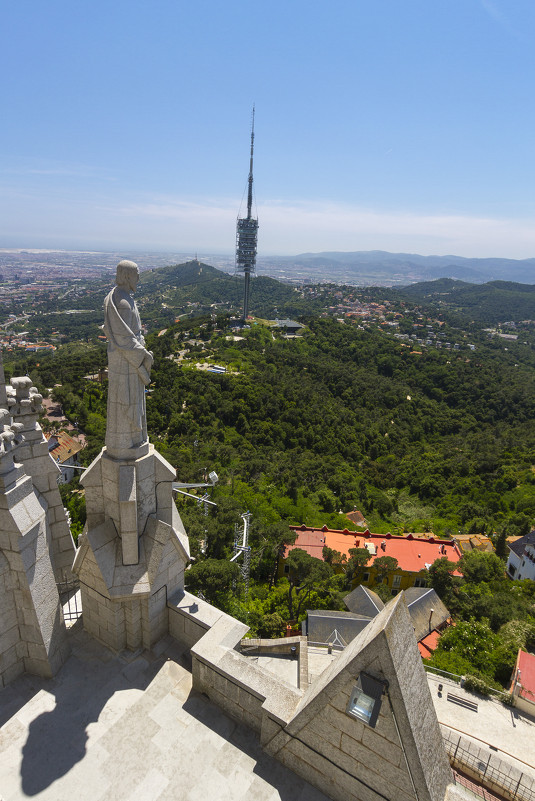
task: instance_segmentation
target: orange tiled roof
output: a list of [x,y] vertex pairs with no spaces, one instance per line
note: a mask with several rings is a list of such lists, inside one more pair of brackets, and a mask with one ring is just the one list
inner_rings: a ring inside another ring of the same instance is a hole
[[455,538],[459,546],[462,551],[480,550],[483,551],[494,552],[494,548],[492,542],[488,536],[480,534],[472,535],[464,535],[460,534],[455,536]]
[[342,531],[336,530],[330,530],[325,527],[318,529],[310,528],[303,526],[290,526],[290,529],[296,531],[297,535],[294,545],[286,546],[285,556],[296,547],[305,550],[312,556],[323,559],[322,550],[324,546],[334,549],[349,557],[349,548],[364,547],[362,534],[355,532],[349,532],[347,529]]
[[431,633],[418,642],[418,646],[420,653],[423,658],[428,658],[433,652],[436,648],[441,635],[441,632],[434,630]]
[[418,573],[439,558],[445,557],[456,564],[461,557],[461,552],[453,541],[439,539],[432,536],[425,538],[416,538],[411,534],[403,537],[374,534],[367,530],[363,533],[344,530],[316,529],[303,526],[289,526],[298,533],[294,545],[287,547],[285,556],[294,548],[301,548],[318,558],[322,558],[322,549],[325,545],[344,554],[349,558],[349,548],[364,548],[368,544],[374,544],[377,554],[372,555],[367,567],[373,566],[375,559],[380,556],[391,556],[397,560],[399,568],[404,571]]
[[[64,432],[60,432],[56,434],[45,434],[46,439],[49,441],[49,452],[53,459],[61,464],[64,463],[83,449],[83,446],[76,440]],[[57,444],[53,444],[56,439]]]
[[361,527],[366,525],[366,520],[364,516],[361,511],[355,510],[356,511],[346,513],[346,517],[352,522],[356,525]]
[[[286,558],[291,550],[298,548],[306,551],[309,555],[323,560],[322,551],[325,542],[322,530],[308,529],[305,532],[299,533],[294,545],[290,545],[285,548],[284,558]],[[297,527],[289,527],[294,529]]]

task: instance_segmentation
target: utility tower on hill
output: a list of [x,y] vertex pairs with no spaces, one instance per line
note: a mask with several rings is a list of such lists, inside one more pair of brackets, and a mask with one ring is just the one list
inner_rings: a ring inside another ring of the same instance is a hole
[[244,324],[247,320],[249,311],[250,275],[255,272],[256,264],[257,242],[258,220],[252,216],[253,190],[253,163],[254,141],[254,122],[255,110],[253,105],[251,135],[250,164],[248,180],[247,209],[247,217],[243,218],[238,217],[237,222],[236,249],[236,270],[244,273],[244,292],[243,315]]

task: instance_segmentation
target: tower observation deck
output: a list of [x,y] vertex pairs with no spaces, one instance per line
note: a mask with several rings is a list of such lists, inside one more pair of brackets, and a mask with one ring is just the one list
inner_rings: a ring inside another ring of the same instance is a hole
[[246,321],[249,313],[250,275],[255,272],[256,264],[258,220],[252,216],[253,190],[253,164],[254,142],[254,120],[255,110],[253,106],[252,119],[249,175],[248,179],[247,208],[247,216],[243,218],[238,217],[237,221],[236,244],[236,270],[244,273],[244,289],[243,320]]

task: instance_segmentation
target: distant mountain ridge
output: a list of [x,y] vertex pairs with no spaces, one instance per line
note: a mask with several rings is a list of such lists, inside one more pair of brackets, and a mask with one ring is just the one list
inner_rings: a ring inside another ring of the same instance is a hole
[[361,285],[401,285],[444,278],[448,278],[475,283],[484,283],[496,280],[503,280],[529,284],[535,282],[535,258],[520,260],[496,258],[469,258],[452,255],[440,256],[423,256],[418,254],[394,253],[383,251],[358,251],[354,252],[335,252],[305,253],[292,257],[279,257],[271,261],[275,266],[286,269],[289,278],[293,272],[304,275],[315,281],[323,280]]
[[[391,292],[412,302],[439,305],[467,316],[471,319],[492,324],[508,321],[535,319],[535,286],[513,281],[496,280],[487,282],[472,282],[446,277],[391,287]],[[185,310],[184,304],[231,304],[236,308],[241,306],[243,286],[241,279],[199,261],[193,260],[187,262],[153,269],[142,273],[139,291],[140,298],[156,307]],[[254,313],[260,316],[292,316],[321,311],[321,302],[314,306],[312,301],[300,300],[293,287],[267,276],[259,276],[254,281],[252,295],[252,306]],[[316,281],[326,281],[323,267]],[[337,279],[336,283],[353,283]],[[380,255],[376,254],[380,264]],[[447,257],[429,257],[440,259]]]

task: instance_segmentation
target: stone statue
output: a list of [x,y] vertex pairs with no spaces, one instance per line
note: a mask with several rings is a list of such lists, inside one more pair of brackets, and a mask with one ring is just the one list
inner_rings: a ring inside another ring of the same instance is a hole
[[104,331],[108,340],[108,390],[106,444],[108,455],[117,459],[135,459],[148,451],[145,399],[145,387],[150,381],[150,371],[153,360],[152,353],[146,349],[138,309],[132,297],[139,280],[139,270],[134,262],[123,260],[117,265],[116,286],[106,297],[104,303],[105,318]]

